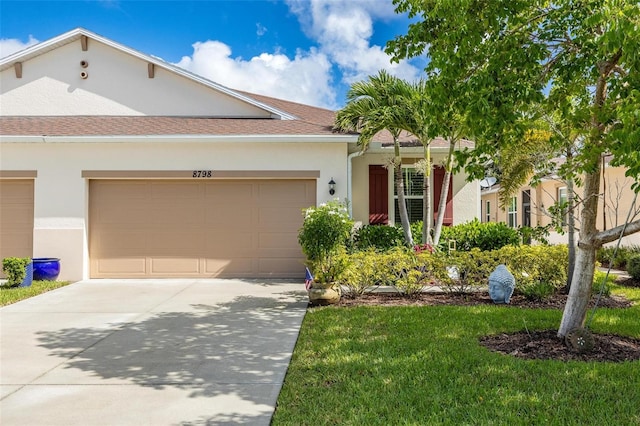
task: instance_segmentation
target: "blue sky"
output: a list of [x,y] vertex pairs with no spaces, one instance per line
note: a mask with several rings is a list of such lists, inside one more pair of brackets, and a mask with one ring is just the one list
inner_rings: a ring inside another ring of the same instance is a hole
[[334,109],[344,106],[346,92],[350,84],[384,69],[404,79],[413,80],[422,76],[424,61],[419,59],[392,64],[383,50],[386,42],[395,36],[407,33],[408,17],[395,14],[391,0],[267,0],[133,1],[10,1],[0,0],[0,56],[4,57],[27,46],[54,37],[77,27],[81,27],[147,54],[153,55],[232,88]]

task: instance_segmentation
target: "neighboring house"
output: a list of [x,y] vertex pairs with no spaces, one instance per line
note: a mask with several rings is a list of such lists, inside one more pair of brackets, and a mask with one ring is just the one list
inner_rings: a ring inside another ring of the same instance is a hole
[[[512,227],[529,226],[546,226],[552,222],[548,208],[567,201],[567,184],[562,180],[555,178],[545,178],[536,187],[524,186],[512,197],[507,205],[501,207],[498,200],[499,184],[481,190],[481,222],[502,222]],[[605,230],[624,224],[635,197],[635,193],[630,189],[635,180],[625,176],[626,168],[610,166],[610,158],[606,158],[601,175],[601,186],[597,225],[599,230]],[[548,240],[552,243],[567,243],[567,235],[552,231]],[[622,239],[624,245],[640,244],[640,234],[633,234]],[[640,219],[640,199],[637,199],[636,205],[631,214],[630,221]],[[575,215],[577,222],[575,227],[579,228],[580,214],[581,210],[578,204]],[[576,187],[577,197],[582,196],[582,188]]]
[[[348,199],[355,220],[365,223],[393,222],[393,175],[382,167],[392,154],[386,135],[379,135],[368,152],[360,156],[356,135],[333,133],[333,111],[230,89],[83,29],[76,29],[0,60],[0,256],[60,257],[62,261],[61,279],[163,277],[304,277],[303,257],[296,239],[304,208],[335,198]],[[465,183],[464,176],[455,176],[449,198],[448,223],[459,223],[475,218],[479,212],[479,186]],[[422,156],[422,148],[402,148],[407,167]],[[443,156],[446,150],[441,141],[435,141],[434,157]],[[407,168],[409,183],[420,180]],[[336,183],[334,195],[328,192],[331,179]]]

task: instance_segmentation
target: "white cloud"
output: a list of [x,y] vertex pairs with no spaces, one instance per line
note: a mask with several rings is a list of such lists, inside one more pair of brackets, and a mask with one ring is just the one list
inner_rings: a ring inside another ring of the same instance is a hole
[[326,56],[315,49],[306,52],[298,51],[293,59],[279,53],[263,53],[248,60],[233,58],[230,47],[219,41],[198,42],[193,45],[194,51],[192,56],[184,56],[177,65],[218,83],[236,89],[329,108],[335,108],[335,94],[331,86],[331,65]]
[[[247,60],[239,57],[233,57],[230,47],[219,41],[198,42],[193,45],[194,51],[192,55],[183,57],[177,65],[231,88],[257,93],[328,108],[340,108],[340,98],[351,84],[384,69],[401,78],[408,80],[418,79],[422,71],[406,61],[392,64],[382,45],[371,45],[374,20],[386,20],[397,19],[391,0],[285,0],[291,12],[296,15],[306,35],[317,42],[317,46],[306,51],[298,50],[293,59],[279,52],[263,53]],[[334,81],[333,75],[336,70],[340,71],[341,81]],[[260,24],[256,25],[258,35],[267,30]]]
[[0,39],[0,58],[3,58],[26,48],[35,44],[39,43],[39,41],[30,35],[28,41],[24,42],[20,40],[16,39]]
[[397,18],[391,1],[325,0],[287,0],[290,9],[299,19],[306,34],[319,42],[321,51],[327,55],[341,70],[343,74],[343,82],[347,84],[363,79],[384,69],[401,78],[414,81],[421,74],[421,70],[404,61],[392,64],[389,56],[383,51],[383,46],[371,45],[370,40],[373,33],[373,23],[374,19],[388,20]]
[[256,23],[256,33],[258,36],[262,36],[267,32],[267,28],[260,23]]

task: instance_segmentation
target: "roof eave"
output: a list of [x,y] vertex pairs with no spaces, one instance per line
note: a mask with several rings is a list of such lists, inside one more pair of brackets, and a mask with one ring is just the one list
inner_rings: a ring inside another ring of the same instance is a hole
[[13,135],[0,135],[0,143],[146,143],[235,143],[242,142],[265,143],[353,143],[352,137],[341,135],[291,135],[285,134],[279,135],[185,135],[175,134],[177,135],[97,135],[83,136]]

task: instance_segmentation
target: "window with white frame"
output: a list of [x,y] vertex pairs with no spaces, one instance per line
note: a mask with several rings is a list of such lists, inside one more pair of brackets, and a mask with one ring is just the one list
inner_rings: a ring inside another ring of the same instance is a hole
[[488,199],[485,204],[485,222],[491,222],[491,203]]
[[[423,197],[424,175],[420,173],[414,167],[403,167],[402,169],[404,188],[405,200],[406,200],[408,216],[411,223],[423,220]],[[399,212],[399,208],[397,190],[394,179],[394,219],[397,224],[401,223]]]
[[557,190],[557,203],[561,217],[561,226],[567,226],[568,220],[568,200],[567,187],[559,187]]
[[508,208],[508,212],[507,216],[508,220],[508,226],[514,228],[518,227],[517,226],[517,197],[512,197],[509,204]]

